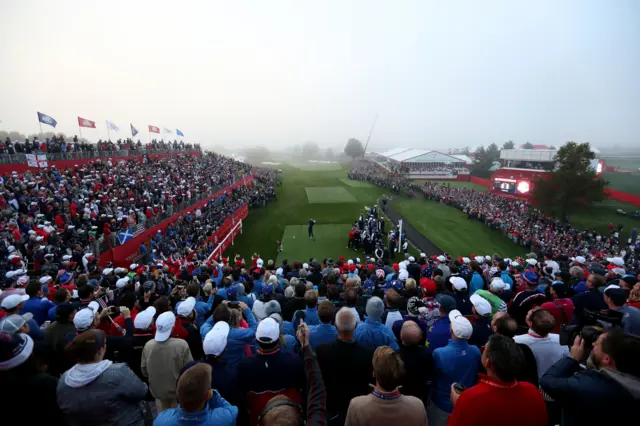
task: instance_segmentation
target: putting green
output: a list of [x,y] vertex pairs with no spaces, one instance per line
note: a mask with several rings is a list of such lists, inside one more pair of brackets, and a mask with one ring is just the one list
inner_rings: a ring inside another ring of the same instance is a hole
[[358,188],[373,188],[376,186],[367,182],[366,182],[351,180],[347,178],[341,178],[340,181],[346,185],[351,187]]
[[315,240],[310,240],[308,234],[308,225],[287,225],[282,236],[283,251],[277,255],[277,265],[281,264],[282,260],[287,259],[291,261],[295,260],[306,261],[313,257],[320,261],[325,257],[336,257],[341,254],[347,255],[351,252],[346,249],[348,239],[348,235],[351,225],[347,224],[316,224],[314,227]]
[[340,203],[355,203],[357,202],[356,198],[343,187],[305,187],[307,198],[310,204]]

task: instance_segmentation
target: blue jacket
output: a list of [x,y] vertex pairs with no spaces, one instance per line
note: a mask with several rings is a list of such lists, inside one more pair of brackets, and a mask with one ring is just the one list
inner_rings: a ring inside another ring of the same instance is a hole
[[482,276],[477,272],[473,272],[469,287],[469,296],[473,295],[476,291],[484,288],[484,280]]
[[451,324],[448,316],[444,316],[435,321],[432,325],[427,331],[426,336],[426,346],[432,351],[439,348],[445,347],[448,343],[450,338],[451,338],[450,327]]
[[153,423],[154,426],[196,425],[235,426],[238,413],[238,408],[231,405],[214,390],[213,395],[207,404],[204,410],[196,412],[184,412],[180,407],[163,411],[157,416]]
[[[211,310],[215,295],[210,295],[207,302],[200,300],[200,297],[198,297],[194,308],[197,314],[196,321],[196,327],[201,328],[205,321],[205,318]],[[175,311],[177,312],[178,306],[183,302],[178,302],[175,307]]]
[[255,280],[254,283],[253,293],[255,293],[258,298],[262,293],[262,290],[264,283],[262,280]]
[[380,320],[375,320],[371,318],[366,318],[364,322],[359,323],[356,328],[354,335],[354,339],[361,345],[374,351],[381,346],[389,346],[398,352],[399,347],[394,334],[388,327],[384,326]]
[[27,323],[29,326],[29,330],[30,328],[28,335],[35,341],[43,341],[44,339],[44,335],[42,330],[39,326],[35,321],[34,319],[30,319]]
[[451,413],[453,409],[450,401],[451,385],[455,382],[459,383],[467,387],[470,387],[476,384],[481,357],[480,351],[476,346],[470,345],[465,341],[450,340],[446,346],[433,351],[434,385],[430,398],[437,407],[446,412]]
[[[250,309],[246,308],[243,312],[243,316],[250,327],[246,329],[238,328],[231,328],[227,340],[227,345],[226,349],[223,353],[222,358],[227,364],[230,369],[236,369],[238,365],[245,355],[245,344],[252,344],[255,337],[255,332],[258,325]],[[199,331],[203,340],[206,335],[213,327],[213,315],[203,325]]]
[[[300,311],[305,312],[305,323],[309,326],[313,326],[318,325],[321,323],[317,312],[317,308],[307,308]],[[293,330],[297,330],[299,323],[296,319],[296,313],[299,311],[295,311],[293,315],[291,323]]]
[[47,320],[51,321],[52,322],[56,321],[56,313],[57,305],[55,305],[49,309],[47,316]]
[[40,326],[47,320],[48,316],[48,312],[54,305],[52,302],[45,298],[35,297],[31,297],[24,302],[24,306],[20,314],[28,313],[32,313],[34,321]]
[[336,340],[338,336],[338,332],[334,325],[330,324],[326,324],[322,323],[322,324],[315,326],[309,327],[309,344],[314,351],[314,353],[318,345],[332,342]]

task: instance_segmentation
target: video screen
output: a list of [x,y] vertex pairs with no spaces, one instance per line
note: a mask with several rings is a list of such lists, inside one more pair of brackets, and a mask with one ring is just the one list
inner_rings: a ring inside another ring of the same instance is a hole
[[516,192],[516,182],[510,182],[494,180],[494,190],[497,192],[502,192],[511,194],[515,194]]

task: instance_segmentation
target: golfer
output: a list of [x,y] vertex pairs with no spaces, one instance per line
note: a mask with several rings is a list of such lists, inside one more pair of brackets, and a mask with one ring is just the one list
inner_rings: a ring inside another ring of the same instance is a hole
[[309,223],[308,228],[309,239],[311,239],[315,240],[315,236],[314,233],[313,228],[316,222],[315,220],[311,219],[309,219]]

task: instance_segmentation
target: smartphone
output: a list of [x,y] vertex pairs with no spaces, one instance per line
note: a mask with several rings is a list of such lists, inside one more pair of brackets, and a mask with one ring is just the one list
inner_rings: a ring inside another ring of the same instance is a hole
[[456,382],[453,385],[454,390],[459,394],[460,394],[465,390],[468,388],[466,386]]

